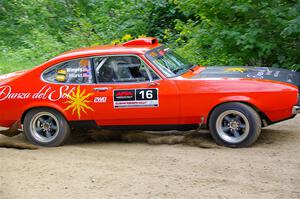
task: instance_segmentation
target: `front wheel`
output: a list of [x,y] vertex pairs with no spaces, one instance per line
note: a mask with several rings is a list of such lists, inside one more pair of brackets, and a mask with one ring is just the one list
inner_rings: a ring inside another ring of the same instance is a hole
[[40,108],[38,109],[34,109],[29,111],[26,115],[24,121],[24,133],[27,139],[33,143],[39,145],[49,147],[54,147],[59,146],[65,143],[68,138],[70,134],[70,128],[68,123],[64,117],[58,112],[54,110],[46,108]]
[[240,147],[247,147],[253,144],[257,139],[260,134],[261,130],[261,122],[260,118],[258,114],[254,109],[247,105],[242,103],[227,103],[219,106],[212,112],[209,122],[210,131],[217,144],[229,147],[239,148]]

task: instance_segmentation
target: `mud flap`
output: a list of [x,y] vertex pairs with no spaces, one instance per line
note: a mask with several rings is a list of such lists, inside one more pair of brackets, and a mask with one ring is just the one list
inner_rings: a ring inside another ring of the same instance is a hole
[[9,129],[0,131],[0,134],[10,137],[16,136],[17,135],[23,132],[19,130],[19,123],[18,121],[14,123]]

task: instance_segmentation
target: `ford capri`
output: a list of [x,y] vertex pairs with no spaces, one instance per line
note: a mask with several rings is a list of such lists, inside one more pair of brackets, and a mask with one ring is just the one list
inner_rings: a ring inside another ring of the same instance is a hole
[[122,44],[84,48],[64,53],[30,70],[16,72],[9,74],[0,75],[0,126],[10,128],[16,125],[23,130],[26,138],[32,143],[43,146],[52,147],[63,145],[70,135],[71,129],[79,127],[86,128],[113,129],[128,130],[128,129],[157,131],[176,130],[183,131],[207,127],[217,144],[229,147],[247,147],[253,144],[259,136],[262,128],[281,121],[294,118],[299,112],[300,102],[299,96],[300,84],[300,73],[284,69],[261,67],[205,67],[191,64],[182,58],[166,46],[160,44],[156,38],[148,37],[132,40]]

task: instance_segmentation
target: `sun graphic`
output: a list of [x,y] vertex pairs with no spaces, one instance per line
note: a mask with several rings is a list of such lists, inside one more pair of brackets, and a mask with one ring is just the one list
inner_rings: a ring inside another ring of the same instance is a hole
[[94,111],[91,107],[86,104],[92,102],[88,100],[89,97],[93,95],[93,93],[85,94],[86,90],[81,91],[80,89],[80,85],[79,87],[78,85],[76,93],[74,92],[71,93],[68,97],[69,100],[64,103],[66,103],[71,104],[65,109],[66,111],[72,109],[72,114],[74,114],[76,110],[78,116],[80,120],[81,117],[81,112],[87,113],[86,110],[87,109]]
[[243,73],[249,69],[246,68],[229,68],[224,70],[227,72],[239,72]]

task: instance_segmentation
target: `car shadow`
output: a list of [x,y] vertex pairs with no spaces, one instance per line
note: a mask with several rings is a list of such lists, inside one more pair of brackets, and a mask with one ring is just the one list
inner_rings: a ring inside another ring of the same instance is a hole
[[[209,131],[204,130],[198,131],[188,131],[184,132],[176,131],[159,132],[139,131],[117,131],[97,130],[85,131],[73,130],[69,141],[65,144],[70,145],[90,144],[101,143],[144,143],[152,145],[170,145],[181,144],[187,146],[191,146],[203,148],[225,148],[218,145],[214,141]],[[267,128],[268,129],[263,129],[260,136],[256,142],[252,147],[259,147],[267,145],[283,145],[288,142],[292,142],[295,138],[295,132],[290,130],[271,129]],[[25,138],[23,134],[21,134],[10,138],[2,135],[0,137],[0,147],[4,148],[27,149],[36,149],[41,148],[36,146],[29,143]]]
[[219,146],[215,144],[212,137],[208,131],[188,131],[184,132],[176,131],[158,132],[144,131],[115,131],[101,130],[81,131],[75,130],[77,131],[73,131],[69,144],[73,145],[76,144],[88,143],[103,142],[138,143],[145,143],[153,145],[163,145],[161,144],[169,145],[182,144],[192,146],[196,146],[202,148],[219,148]]
[[[105,142],[133,143],[145,143],[153,145],[170,145],[181,144],[189,146],[193,146],[203,148],[224,148],[215,143],[210,133],[206,130],[181,132],[181,131],[154,132],[144,131],[108,131],[106,130],[98,131],[92,130],[94,131],[73,131],[69,144],[73,145],[86,143]],[[294,132],[287,130],[271,129],[263,129],[258,139],[252,147],[258,147],[270,144],[278,145],[279,144],[281,145],[287,142],[294,140]]]

